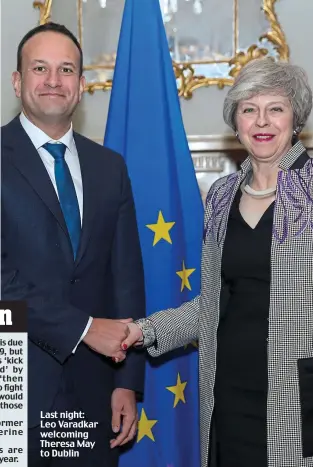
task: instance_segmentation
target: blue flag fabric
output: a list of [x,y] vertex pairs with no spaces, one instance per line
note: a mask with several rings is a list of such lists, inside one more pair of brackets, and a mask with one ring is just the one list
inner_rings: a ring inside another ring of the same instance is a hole
[[[183,125],[174,73],[158,0],[126,0],[121,29],[104,145],[123,155],[127,165],[133,189],[144,264],[147,302],[147,315],[159,310],[177,307],[199,294],[203,219],[203,206]],[[140,422],[136,441],[133,447],[121,456],[120,467],[196,467],[200,465],[198,387],[198,354],[195,344],[171,353],[160,363],[157,359],[147,362],[144,402],[138,406]]]

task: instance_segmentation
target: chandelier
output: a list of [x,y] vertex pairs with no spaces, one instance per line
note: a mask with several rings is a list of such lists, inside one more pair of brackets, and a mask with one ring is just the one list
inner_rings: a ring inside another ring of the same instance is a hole
[[[98,0],[99,4],[101,8],[105,8],[107,5],[107,0]],[[83,0],[83,3],[87,3],[87,0]]]
[[[194,14],[200,14],[202,13],[203,5],[202,7],[203,0],[159,0],[164,21],[167,22],[171,21],[171,20],[178,10],[179,1],[193,2],[193,10]],[[105,8],[107,5],[107,0],[98,0],[99,4],[101,8]],[[83,0],[84,3],[87,3],[87,0]]]
[[172,19],[178,11],[179,5],[182,1],[193,3],[193,13],[196,14],[201,14],[203,10],[203,0],[160,0],[160,4],[164,22],[168,22],[172,20]]

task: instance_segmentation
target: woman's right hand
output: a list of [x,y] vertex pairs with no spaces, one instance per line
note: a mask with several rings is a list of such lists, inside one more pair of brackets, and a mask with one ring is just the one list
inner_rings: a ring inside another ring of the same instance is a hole
[[121,345],[122,350],[126,351],[127,350],[132,346],[139,347],[137,346],[142,346],[143,342],[143,335],[142,331],[136,323],[132,322],[128,324],[129,333],[128,335]]
[[129,322],[129,320],[120,320],[121,322],[126,323],[127,323],[128,327],[129,333],[127,337],[124,341],[121,342],[121,350],[125,354],[125,358],[120,358],[120,353],[118,354],[113,355],[112,358],[116,364],[122,361],[126,358],[126,352],[131,346],[138,347],[142,346],[143,342],[143,336],[142,332],[140,328],[137,324],[133,322]]

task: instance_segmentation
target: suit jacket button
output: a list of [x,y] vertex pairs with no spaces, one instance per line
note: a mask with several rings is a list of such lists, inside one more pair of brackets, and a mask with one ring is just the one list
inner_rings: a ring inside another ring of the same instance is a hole
[[71,279],[70,283],[73,284],[77,283],[81,280],[78,278],[74,278],[72,279]]

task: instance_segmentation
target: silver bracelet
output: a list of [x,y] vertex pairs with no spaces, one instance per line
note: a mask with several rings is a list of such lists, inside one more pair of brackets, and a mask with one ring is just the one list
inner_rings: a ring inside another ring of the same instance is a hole
[[143,338],[143,340],[142,345],[145,347],[149,347],[153,345],[155,343],[156,339],[156,334],[154,326],[151,321],[147,318],[142,318],[135,321],[135,325],[136,323],[142,332]]

